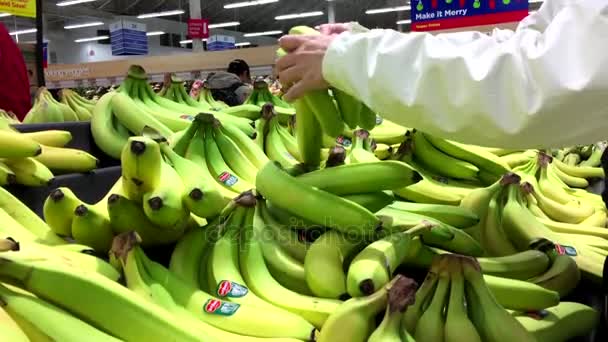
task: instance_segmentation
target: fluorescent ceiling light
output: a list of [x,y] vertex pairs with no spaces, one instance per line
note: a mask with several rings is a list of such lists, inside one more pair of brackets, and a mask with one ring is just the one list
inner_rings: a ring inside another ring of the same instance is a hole
[[[193,40],[191,39],[187,39],[189,40],[183,40],[179,42],[179,43],[183,45],[193,43]],[[201,41],[205,42],[208,40],[206,39],[201,39]]]
[[146,35],[149,36],[156,36],[165,34],[165,32],[161,31],[154,31],[150,32],[147,32]]
[[227,9],[237,8],[244,7],[252,6],[261,5],[278,2],[280,0],[259,0],[255,1],[251,1],[232,3],[224,5],[224,8]]
[[320,16],[324,14],[322,11],[315,11],[313,12],[308,12],[293,14],[283,15],[277,16],[276,15],[275,20],[287,20],[292,19],[309,17]]
[[97,0],[70,0],[68,1],[62,1],[57,3],[56,5],[61,7],[66,6],[68,6],[83,3],[92,2]]
[[412,8],[409,6],[399,6],[397,7],[383,8],[375,9],[371,9],[366,11],[365,13],[368,14],[375,14],[391,12],[404,11],[409,10]]
[[24,34],[35,33],[37,32],[37,29],[35,28],[31,29],[28,29],[15,31],[8,33],[12,36]]
[[411,24],[411,20],[409,19],[405,19],[407,20],[400,20],[395,23],[399,24]]
[[248,33],[244,34],[244,37],[250,37],[261,36],[274,35],[281,34],[284,32],[280,30],[276,30],[274,31],[266,31],[262,32]]
[[152,13],[142,14],[137,16],[138,19],[152,18],[157,17],[169,16],[176,15],[184,14],[186,12],[183,10],[170,10],[172,11],[167,11]]
[[13,14],[7,13],[0,13],[0,17],[7,17],[12,15]]
[[529,0],[529,3],[541,3],[545,0]]
[[92,41],[96,41],[108,39],[111,37],[107,36],[97,36],[95,37],[86,38],[76,39],[75,42],[77,43],[88,42]]
[[240,43],[235,43],[235,46],[237,47],[248,46],[252,44],[249,42],[238,42]]
[[211,24],[208,26],[210,29],[217,28],[227,27],[238,26],[240,25],[240,22],[236,21],[232,22],[227,22],[223,23]]
[[68,30],[73,29],[89,27],[98,26],[104,25],[104,23],[99,21],[97,22],[91,22],[79,24],[76,24],[64,26],[64,29]]

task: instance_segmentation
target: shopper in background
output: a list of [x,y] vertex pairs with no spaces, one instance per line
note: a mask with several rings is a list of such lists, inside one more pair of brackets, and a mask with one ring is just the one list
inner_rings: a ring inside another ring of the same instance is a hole
[[251,84],[252,82],[249,65],[242,59],[235,59],[228,65],[227,72],[237,75],[243,83],[247,84]]
[[209,75],[206,80],[207,87],[211,90],[211,93],[215,100],[222,101],[230,106],[234,106],[242,104],[248,98],[252,91],[252,87],[248,84],[244,84],[239,77],[232,73],[226,72],[217,72]]
[[31,107],[30,89],[29,85],[27,69],[21,52],[17,45],[10,36],[8,31],[4,25],[0,22],[0,74],[2,78],[2,82],[0,82],[0,108],[15,113],[19,120],[23,119]]
[[476,32],[466,32],[435,35],[427,33],[400,33],[393,30],[363,30],[356,24],[322,25],[320,36],[285,36],[280,39],[280,46],[290,53],[277,62],[281,83],[291,86],[285,98],[293,100],[314,89],[324,89],[331,85],[360,99],[379,114],[397,123],[458,141],[493,147],[519,148],[554,147],[593,143],[608,138],[608,0],[545,0],[540,9],[523,20],[515,31],[495,30],[491,36]]

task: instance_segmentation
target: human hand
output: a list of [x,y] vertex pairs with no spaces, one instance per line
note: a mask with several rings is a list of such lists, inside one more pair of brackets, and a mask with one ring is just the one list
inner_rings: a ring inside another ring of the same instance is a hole
[[344,23],[340,23],[336,24],[323,24],[318,27],[319,32],[324,35],[337,35],[347,31],[350,29],[350,24]]
[[287,101],[292,101],[299,98],[307,92],[313,90],[327,89],[329,85],[323,77],[322,70],[323,59],[328,48],[337,35],[320,35],[316,36],[306,35],[290,35],[282,37],[279,41],[279,46],[289,53],[277,61],[276,65],[281,83],[290,88],[284,96]]

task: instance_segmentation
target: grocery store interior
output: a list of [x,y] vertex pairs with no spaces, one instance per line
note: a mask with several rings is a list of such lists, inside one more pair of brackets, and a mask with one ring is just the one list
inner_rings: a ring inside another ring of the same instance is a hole
[[14,342],[132,342],[262,342],[603,342],[608,341],[608,139],[601,119],[606,113],[604,71],[608,54],[601,44],[608,31],[608,7],[589,0],[186,0],[0,0],[0,150],[0,341]]

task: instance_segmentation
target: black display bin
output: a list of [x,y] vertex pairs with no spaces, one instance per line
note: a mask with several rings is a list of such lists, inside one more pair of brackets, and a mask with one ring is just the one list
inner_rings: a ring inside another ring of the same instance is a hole
[[43,217],[43,208],[44,202],[52,190],[61,187],[68,187],[83,201],[87,203],[95,203],[102,199],[109,191],[121,175],[121,166],[113,166],[115,167],[100,168],[87,173],[77,174],[69,174],[56,176],[51,184],[45,187],[27,187],[16,185],[6,187],[6,189],[25,204],[40,217]]
[[120,161],[109,156],[99,149],[95,143],[91,133],[90,122],[65,122],[61,123],[26,124],[13,125],[13,127],[19,131],[25,133],[52,130],[60,130],[69,131],[72,135],[72,141],[65,146],[85,151],[97,157],[99,161],[99,167],[102,168],[120,165]]

